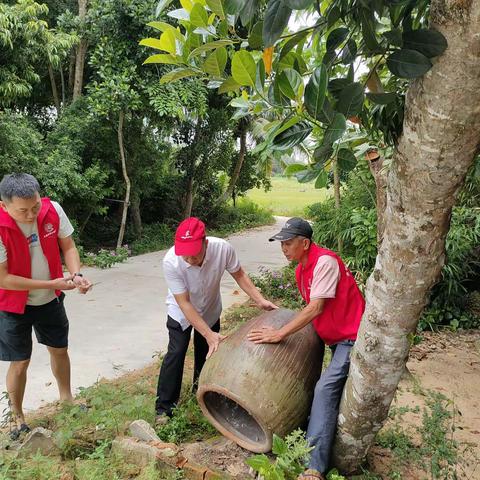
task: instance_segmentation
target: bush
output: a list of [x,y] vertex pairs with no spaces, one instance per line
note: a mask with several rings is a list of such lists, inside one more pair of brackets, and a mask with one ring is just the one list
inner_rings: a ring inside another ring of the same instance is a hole
[[298,310],[306,306],[296,286],[295,271],[295,266],[292,262],[289,266],[285,267],[279,271],[272,271],[264,267],[260,267],[260,274],[256,276],[252,276],[252,281],[261,291],[265,297],[281,302],[282,306],[294,310]]
[[96,253],[90,252],[84,253],[83,249],[80,245],[79,250],[81,260],[84,265],[98,267],[104,269],[112,267],[115,263],[122,263],[126,261],[129,255],[130,251],[127,245],[126,246],[118,248],[114,250],[101,249]]

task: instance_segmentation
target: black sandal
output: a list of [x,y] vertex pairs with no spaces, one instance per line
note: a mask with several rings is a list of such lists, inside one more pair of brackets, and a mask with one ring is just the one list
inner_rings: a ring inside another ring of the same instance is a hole
[[11,440],[15,441],[18,440],[23,433],[28,433],[31,431],[30,427],[26,424],[24,423],[23,422],[19,428],[15,428],[11,430],[9,435],[11,439]]

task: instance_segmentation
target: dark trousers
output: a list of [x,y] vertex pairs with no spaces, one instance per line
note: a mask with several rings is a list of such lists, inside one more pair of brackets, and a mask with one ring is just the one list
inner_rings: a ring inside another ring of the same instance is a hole
[[[167,321],[167,326],[169,334],[169,341],[167,353],[163,360],[159,376],[157,389],[156,410],[157,414],[166,414],[171,416],[172,410],[177,403],[179,398],[181,389],[185,358],[191,337],[192,327],[183,330],[178,322],[168,316]],[[193,386],[195,392],[200,373],[205,362],[208,351],[208,344],[203,336],[194,329],[194,363]],[[210,328],[215,332],[219,332],[220,328],[220,319]]]
[[328,470],[331,450],[335,434],[340,401],[343,393],[344,386],[348,376],[350,364],[350,354],[354,341],[343,341],[330,347],[332,351],[332,358],[330,363],[322,374],[315,387],[314,395],[307,433],[307,439],[313,448],[308,468],[316,469],[323,474]]

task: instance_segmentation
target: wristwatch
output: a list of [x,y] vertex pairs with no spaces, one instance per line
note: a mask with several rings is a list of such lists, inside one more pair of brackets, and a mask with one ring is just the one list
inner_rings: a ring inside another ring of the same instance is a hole
[[72,274],[72,279],[76,277],[76,276],[83,277],[83,274],[79,272],[76,272]]

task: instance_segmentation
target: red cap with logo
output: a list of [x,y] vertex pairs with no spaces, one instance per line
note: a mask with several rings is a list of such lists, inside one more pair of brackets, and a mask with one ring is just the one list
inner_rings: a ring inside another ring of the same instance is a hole
[[181,222],[177,228],[175,235],[174,251],[177,256],[194,256],[200,253],[202,246],[203,240],[206,236],[205,231],[205,226],[203,222],[197,218],[193,217],[190,217]]

